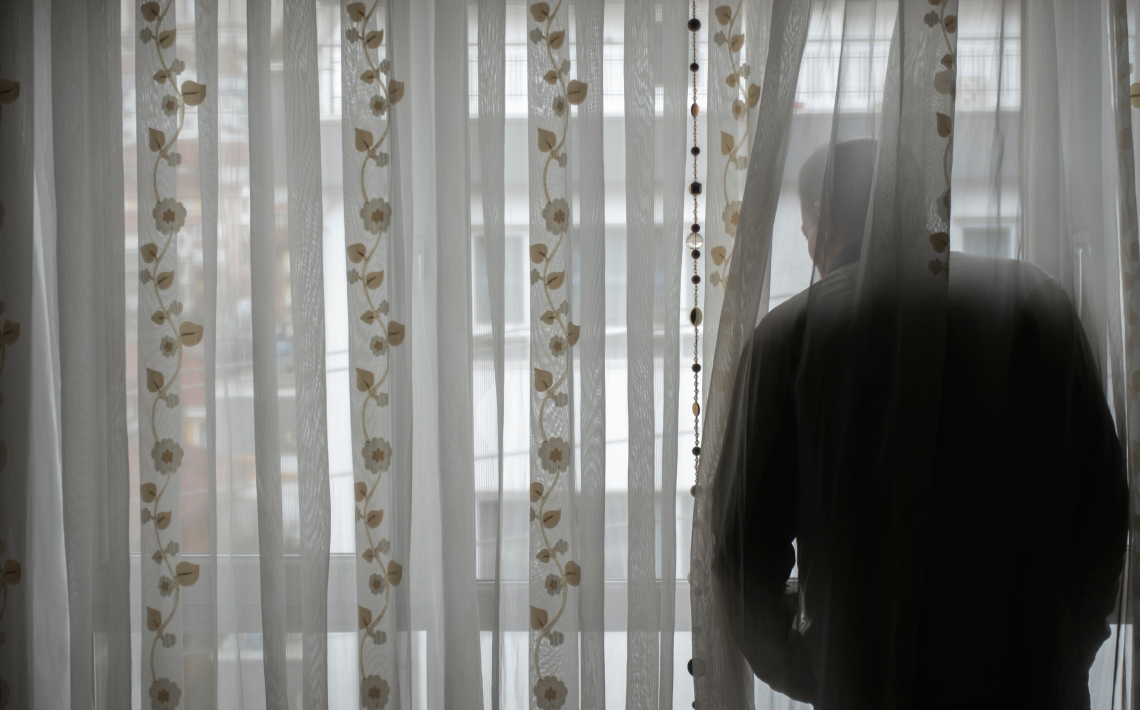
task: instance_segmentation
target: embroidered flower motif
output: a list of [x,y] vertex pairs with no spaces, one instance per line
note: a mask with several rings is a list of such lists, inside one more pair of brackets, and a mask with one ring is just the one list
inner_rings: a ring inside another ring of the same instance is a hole
[[568,402],[568,394],[565,392],[560,392],[555,394],[553,399],[556,407],[563,407],[567,406]]
[[169,648],[173,647],[176,643],[176,638],[175,634],[171,633],[167,633],[162,636],[161,641],[164,648]]
[[742,205],[741,201],[737,200],[729,203],[724,209],[722,216],[726,233],[735,238],[737,234],[737,228],[739,221],[740,210]]
[[929,27],[933,27],[940,24],[940,19],[937,12],[933,11],[929,11],[923,18],[925,24]]
[[143,268],[139,273],[140,282],[143,284],[147,284],[151,281],[152,277],[150,270]]
[[564,641],[564,636],[561,632],[557,631],[553,631],[548,636],[551,646],[557,646],[561,645]]
[[568,315],[569,311],[569,301],[563,300],[559,305],[557,310],[564,315]]
[[169,73],[174,74],[181,74],[185,69],[185,64],[183,60],[179,59],[175,59],[170,63],[169,68]]
[[151,510],[148,508],[141,508],[141,523],[144,524],[149,523],[152,518]]
[[370,101],[370,108],[374,116],[383,116],[387,110],[387,103],[384,98],[378,95],[373,95]]
[[383,355],[387,352],[388,344],[384,338],[378,335],[374,335],[371,340],[370,344],[370,348],[374,356],[378,357]]
[[381,539],[377,545],[377,548],[382,554],[387,555],[390,553],[391,545],[389,539]]
[[551,338],[549,345],[550,352],[556,357],[560,357],[566,353],[567,349],[567,345],[565,340],[561,335],[556,335]]
[[361,707],[367,710],[383,710],[387,704],[390,692],[389,683],[378,675],[369,675],[361,680],[360,693]]
[[383,407],[387,406],[389,402],[389,397],[387,393],[383,392],[379,392],[374,396],[378,406]]
[[178,707],[182,692],[178,685],[174,682],[167,678],[158,678],[151,685],[149,691],[152,710],[173,710]]
[[171,409],[176,408],[179,404],[180,400],[178,394],[168,393],[164,399],[166,406]]
[[161,105],[166,116],[173,116],[177,115],[179,108],[177,97],[173,95],[168,95],[163,97]]
[[533,689],[538,707],[542,710],[560,710],[566,702],[567,688],[563,682],[553,675],[548,675],[538,680]]
[[710,275],[710,284],[714,287],[718,286],[721,282],[721,277],[719,272],[715,272]]
[[562,64],[559,69],[560,73],[564,75],[569,75],[571,68],[571,63],[569,59],[564,59]]
[[737,155],[735,161],[737,169],[742,171],[746,169],[748,164],[748,160],[746,156],[742,155]]
[[175,582],[169,577],[162,575],[157,585],[162,597],[167,597],[171,596],[175,588]]
[[746,112],[746,107],[743,101],[738,98],[733,101],[731,108],[732,114],[734,119],[738,120],[744,116]]
[[172,556],[179,554],[180,550],[180,546],[178,542],[170,541],[165,549],[166,554]]
[[139,31],[139,39],[144,43],[149,43],[154,37],[152,30],[148,26]]
[[171,357],[175,355],[177,351],[176,341],[171,336],[164,336],[160,342],[160,351],[164,357]]
[[542,43],[545,37],[540,28],[535,28],[531,30],[528,36],[531,42],[536,43]]
[[176,152],[169,153],[166,158],[166,161],[170,167],[176,167],[182,164],[182,158],[181,154]]
[[569,207],[565,199],[557,198],[546,204],[542,211],[542,215],[545,220],[546,229],[556,236],[564,234],[568,228],[570,213]]
[[563,539],[559,539],[555,544],[554,549],[557,553],[561,554],[565,554],[569,549],[569,545],[567,541]]
[[374,644],[379,646],[384,644],[387,640],[387,635],[385,631],[377,629],[372,632],[370,636]]
[[376,310],[384,315],[388,315],[390,307],[388,301],[384,300],[377,306]]
[[723,31],[719,31],[714,34],[713,39],[714,43],[718,46],[723,46],[727,41],[726,35]]
[[360,280],[360,276],[359,272],[355,269],[350,269],[347,273],[347,280],[349,284],[355,284]]
[[557,156],[557,162],[560,167],[566,167],[567,163],[567,155],[564,151]]
[[388,59],[385,59],[380,62],[379,67],[380,72],[385,74],[389,73],[390,64]]
[[155,220],[156,228],[160,233],[170,235],[181,229],[185,222],[187,212],[183,204],[174,198],[165,198],[156,204],[152,211],[152,215]]
[[553,101],[553,109],[556,116],[561,117],[565,115],[567,103],[565,99],[562,95],[557,95]]
[[355,28],[349,28],[345,33],[346,39],[350,42],[358,42],[361,38],[359,31]]
[[175,300],[169,305],[168,311],[172,314],[177,316],[181,314],[183,310],[183,304],[179,301]]
[[362,453],[366,469],[375,474],[388,470],[391,462],[391,447],[387,441],[382,437],[376,437],[368,440],[363,446]]
[[542,276],[540,272],[536,269],[532,267],[530,274],[530,280],[531,286],[542,281]]
[[151,454],[157,471],[162,474],[171,474],[177,471],[181,464],[184,452],[180,445],[171,438],[164,438],[153,445]]
[[562,581],[560,576],[552,573],[548,575],[545,581],[544,586],[548,594],[552,596],[560,593],[562,588]]
[[391,218],[391,208],[389,203],[382,198],[374,198],[363,205],[360,211],[360,215],[367,231],[375,235],[385,232],[389,226]]
[[567,442],[560,437],[554,437],[543,442],[539,448],[538,452],[542,467],[548,473],[565,472],[569,466],[570,458],[570,450]]
[[379,574],[373,573],[369,579],[369,591],[374,595],[379,595],[385,592],[386,586],[386,581],[384,577]]

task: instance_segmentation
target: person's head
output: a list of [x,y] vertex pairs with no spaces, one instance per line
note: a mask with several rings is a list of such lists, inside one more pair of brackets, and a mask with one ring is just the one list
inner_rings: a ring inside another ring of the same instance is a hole
[[821,203],[827,166],[829,145],[824,145],[814,151],[800,169],[798,191],[801,205],[802,229],[809,253],[821,275],[826,276],[833,261],[845,247],[862,239],[871,193],[878,142],[871,138],[861,138],[835,143],[832,161],[832,188],[826,215],[821,215]]

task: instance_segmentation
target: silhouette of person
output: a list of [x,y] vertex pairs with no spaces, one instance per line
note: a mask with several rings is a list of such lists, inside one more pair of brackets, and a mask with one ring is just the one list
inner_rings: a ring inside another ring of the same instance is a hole
[[[799,185],[804,237],[822,279],[763,318],[740,362],[721,455],[711,487],[715,520],[713,574],[734,640],[755,674],[773,688],[801,701],[853,709],[1089,708],[1088,671],[1109,630],[1107,618],[1115,609],[1126,541],[1128,501],[1122,453],[1096,364],[1077,315],[1060,283],[1032,263],[951,253],[946,301],[944,362],[937,419],[921,424],[934,430],[929,492],[922,501],[891,494],[901,488],[875,487],[876,458],[849,460],[841,471],[825,450],[845,425],[864,432],[895,425],[888,421],[837,422],[844,409],[835,404],[843,390],[845,348],[850,341],[856,282],[878,145],[871,138],[835,143],[831,160],[834,179],[826,218],[819,204],[828,158],[827,145],[815,152],[801,168]],[[919,552],[908,576],[890,573],[895,567],[851,561],[879,559],[857,544],[862,539]],[[854,478],[879,495],[862,497],[846,518],[835,514],[837,484]],[[894,524],[910,506],[921,506],[924,529],[917,534]],[[846,560],[855,566],[841,584],[836,572]],[[879,634],[880,622],[908,630]]]

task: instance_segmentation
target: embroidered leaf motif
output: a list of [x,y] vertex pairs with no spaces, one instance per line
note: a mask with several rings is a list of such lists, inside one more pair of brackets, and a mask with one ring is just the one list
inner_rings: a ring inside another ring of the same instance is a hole
[[947,32],[951,33],[955,33],[957,28],[957,19],[956,15],[949,15],[945,17],[943,24]]
[[546,281],[547,287],[552,290],[556,290],[562,286],[565,280],[565,274],[564,270],[559,272],[555,272],[548,274]]
[[366,34],[365,43],[368,48],[374,49],[379,47],[382,43],[384,35],[383,29],[376,31],[371,31]]
[[388,341],[391,346],[398,346],[404,342],[405,334],[405,329],[403,325],[395,321],[390,321],[387,329]]
[[562,48],[565,38],[566,32],[559,30],[551,33],[548,38],[550,48],[556,50]]
[[551,372],[537,368],[534,368],[534,383],[535,389],[539,392],[544,392],[552,386],[553,382],[553,376]]
[[204,327],[185,320],[179,327],[179,336],[183,345],[190,347],[194,346],[201,342],[204,332]]
[[382,523],[384,514],[383,509],[372,510],[367,513],[366,522],[369,528],[375,529]]
[[169,511],[161,511],[155,517],[156,525],[159,530],[164,530],[168,528],[172,521],[172,513]]
[[548,614],[545,610],[531,605],[530,610],[530,622],[532,630],[542,630],[546,625],[548,621]]
[[716,8],[714,12],[716,18],[721,25],[726,25],[730,23],[732,19],[732,11],[731,7],[727,5],[723,5]]
[[932,234],[929,238],[930,242],[934,250],[938,253],[943,253],[948,247],[950,239],[949,235],[945,232],[939,232]]
[[356,382],[357,390],[364,392],[368,391],[374,386],[374,376],[372,372],[357,367],[356,373],[357,375]]
[[363,72],[360,77],[362,81],[368,84],[372,84],[376,79],[376,74],[374,70],[368,69]]
[[536,481],[530,485],[530,498],[531,502],[537,502],[541,497],[545,489],[543,483]]
[[548,310],[540,316],[540,320],[547,325],[552,325],[556,319],[556,315],[554,311]]
[[21,580],[21,564],[15,560],[9,559],[4,563],[2,579],[5,584],[16,586]]
[[588,88],[586,83],[578,80],[571,80],[567,86],[567,101],[574,105],[578,105],[584,102],[587,95]]
[[145,21],[152,22],[158,18],[161,12],[160,6],[158,2],[145,2],[140,8],[141,13]]
[[530,12],[534,20],[539,23],[545,22],[550,16],[550,10],[549,5],[545,2],[538,2],[530,6]]
[[163,373],[149,368],[147,368],[146,373],[147,376],[146,381],[148,391],[152,393],[156,392],[162,388],[164,384],[164,377]]
[[551,69],[544,74],[543,79],[548,83],[553,85],[558,82],[559,75],[557,71],[553,69]]
[[158,631],[162,624],[162,615],[160,611],[151,607],[147,607],[147,615],[146,617],[147,629],[152,632]]
[[193,585],[197,582],[200,572],[200,566],[191,562],[181,561],[175,568],[176,581],[183,587],[188,587]]
[[549,510],[542,513],[542,525],[548,529],[555,527],[559,524],[561,516],[561,510]]
[[533,263],[541,263],[546,259],[548,252],[546,244],[535,244],[530,246],[530,257]]
[[161,310],[157,310],[151,317],[152,322],[156,323],[158,325],[163,325],[165,322],[165,312]]
[[372,324],[375,322],[376,318],[375,312],[371,310],[367,310],[361,314],[360,319],[364,322],[368,324]]
[[374,290],[378,288],[382,285],[384,278],[384,271],[369,272],[366,276],[365,281],[367,288]]
[[353,263],[361,263],[367,254],[367,250],[364,244],[358,243],[347,247],[347,253],[349,260]]
[[156,82],[161,84],[166,82],[168,76],[166,70],[158,70],[153,76],[153,78]]
[[726,248],[723,246],[718,246],[709,251],[715,265],[719,266],[724,263],[726,256]]
[[538,141],[538,149],[544,153],[550,152],[557,145],[557,137],[553,132],[540,128],[537,129]]
[[159,288],[163,290],[167,290],[173,285],[174,279],[174,271],[160,272],[155,278],[155,281]]
[[732,151],[735,146],[735,140],[734,136],[726,132],[722,131],[721,134],[721,142],[720,147],[722,155],[727,155]]
[[203,103],[206,98],[207,92],[206,85],[189,80],[183,82],[181,90],[184,101],[189,106],[197,106]]
[[346,10],[350,18],[354,22],[360,22],[366,20],[367,14],[365,3],[355,2],[347,5]]
[[936,113],[936,122],[938,135],[944,138],[949,136],[952,131],[952,120],[948,115],[940,113]]
[[536,554],[536,559],[543,563],[549,563],[551,558],[551,554],[549,549],[544,548]]
[[367,494],[367,485],[363,482],[357,482],[354,487],[354,497],[357,502],[362,502],[365,498]]
[[361,152],[365,152],[369,151],[374,141],[374,137],[371,132],[360,128],[355,128],[355,146],[357,151]]
[[161,563],[164,557],[164,551],[160,549],[155,551],[151,558],[156,564]]
[[165,49],[173,46],[176,38],[176,30],[172,29],[161,32],[158,37],[158,43],[161,48]]
[[157,487],[155,483],[145,483],[140,486],[140,497],[143,502],[150,503],[155,500],[157,493]]
[[20,327],[19,323],[7,319],[0,330],[0,342],[6,345],[12,345],[18,340],[20,333]]
[[735,53],[740,51],[743,46],[745,38],[743,34],[739,34],[731,37],[729,44],[731,51]]
[[750,108],[754,108],[759,102],[761,95],[760,87],[753,83],[749,85],[747,92],[747,103]]
[[580,326],[570,322],[567,327],[567,341],[570,346],[574,345],[578,342],[580,335]]
[[371,548],[367,548],[362,554],[363,559],[370,564],[375,558],[375,551]]
[[145,263],[153,263],[157,257],[158,251],[157,246],[151,242],[140,247],[140,254]]
[[395,586],[399,585],[402,580],[403,569],[401,565],[394,561],[390,560],[387,567],[387,574],[389,583]]
[[372,613],[370,609],[362,606],[358,606],[358,626],[361,630],[366,628],[372,623]]
[[18,99],[20,92],[20,87],[19,82],[6,79],[0,80],[0,104],[10,104]]
[[148,133],[148,143],[149,147],[152,152],[157,152],[161,150],[165,144],[166,138],[163,131],[153,128],[149,128]]
[[404,96],[404,83],[396,80],[392,80],[389,82],[388,93],[390,104],[396,104],[400,102]]
[[565,566],[565,576],[566,582],[572,586],[578,586],[581,580],[581,570],[579,565],[573,561],[569,561]]

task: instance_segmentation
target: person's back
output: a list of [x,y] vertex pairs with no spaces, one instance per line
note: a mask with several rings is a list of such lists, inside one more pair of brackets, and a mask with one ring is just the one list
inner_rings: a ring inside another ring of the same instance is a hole
[[[829,557],[836,541],[854,534],[835,519],[828,476],[876,476],[873,463],[848,460],[849,470],[835,471],[831,447],[841,423],[845,352],[851,335],[858,251],[833,260],[826,278],[765,316],[738,371],[731,431],[741,432],[741,441],[726,442],[712,493],[722,511],[713,566],[738,645],[762,681],[801,700],[817,699],[821,683],[840,682],[852,708],[860,708],[858,697],[876,697],[875,683],[907,686],[915,710],[988,707],[1087,708],[1087,671],[1108,631],[1105,618],[1113,609],[1123,560],[1127,522],[1127,493],[1120,450],[1095,364],[1077,316],[1060,284],[1031,263],[951,254],[944,361],[937,429],[921,579],[909,580],[919,591],[912,645],[892,650],[898,657],[864,665],[865,672],[835,673],[839,660],[859,657],[860,631],[839,632],[827,610],[837,594],[846,595],[846,619],[876,619],[902,595],[897,580],[867,577],[837,589]],[[889,527],[891,507],[909,505],[906,500],[883,500],[855,512],[855,525]],[[798,610],[788,606],[784,583],[798,560]],[[887,539],[898,531],[876,530]]]

